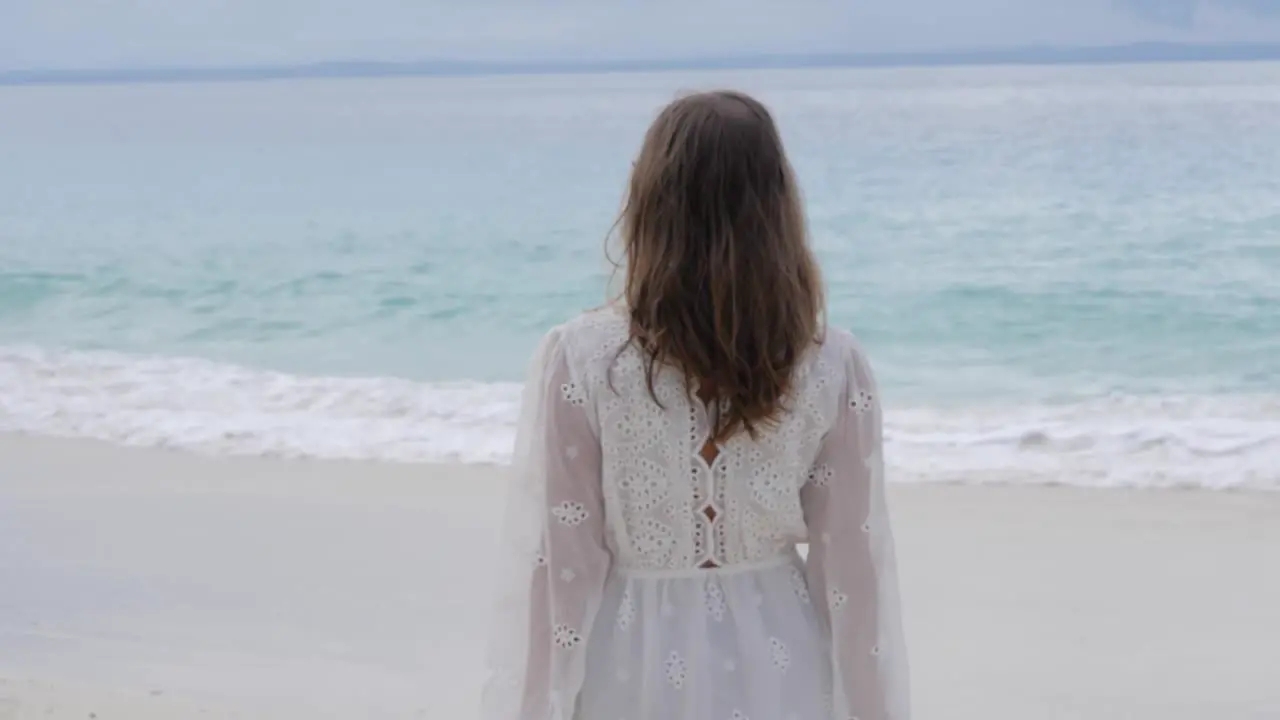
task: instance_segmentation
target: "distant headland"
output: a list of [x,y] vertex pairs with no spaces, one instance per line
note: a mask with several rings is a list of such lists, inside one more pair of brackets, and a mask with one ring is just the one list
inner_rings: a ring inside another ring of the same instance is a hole
[[1280,60],[1280,44],[1201,44],[1145,43],[1102,47],[1024,48],[929,52],[742,55],[696,58],[635,60],[480,61],[430,60],[399,62],[357,61],[334,61],[303,64],[208,67],[170,67],[102,69],[41,69],[0,71],[0,85],[98,84],[180,82],[237,82],[263,80],[503,75],[677,71],[690,70],[929,67],[934,66],[1117,64],[1180,62],[1238,62]]

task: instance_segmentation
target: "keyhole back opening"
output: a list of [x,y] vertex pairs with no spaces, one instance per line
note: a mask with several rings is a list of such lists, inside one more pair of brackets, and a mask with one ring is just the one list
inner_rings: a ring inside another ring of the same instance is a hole
[[[719,402],[714,383],[710,381],[704,381],[699,384],[696,395],[703,404],[710,427],[710,433],[714,436],[714,430],[719,420]],[[708,469],[713,468],[722,450],[712,437],[708,437],[698,452]],[[714,526],[719,514],[713,504],[709,503],[699,510],[707,520],[710,526]],[[707,559],[698,566],[703,569],[712,569],[719,568],[720,564],[713,559]]]

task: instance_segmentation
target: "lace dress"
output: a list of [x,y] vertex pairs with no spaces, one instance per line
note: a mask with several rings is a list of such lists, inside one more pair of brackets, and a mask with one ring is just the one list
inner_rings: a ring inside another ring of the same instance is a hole
[[[627,318],[615,309],[583,316],[550,332],[538,351],[525,392],[508,513],[483,711],[485,720],[904,720],[909,717],[905,654],[900,624],[893,548],[883,492],[880,413],[870,369],[850,334],[834,331],[808,354],[798,370],[786,416],[753,439],[743,433],[720,445],[711,463],[701,453],[710,433],[708,413],[673,370],[658,371],[653,385],[661,406],[649,397],[641,353],[627,344]],[[796,545],[808,543],[807,558],[801,559]]]

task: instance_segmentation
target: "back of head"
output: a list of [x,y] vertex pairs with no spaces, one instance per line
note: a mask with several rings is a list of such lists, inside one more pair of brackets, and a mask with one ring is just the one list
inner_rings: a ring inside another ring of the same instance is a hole
[[630,315],[632,340],[648,353],[650,386],[656,366],[671,365],[682,370],[691,387],[697,382],[701,394],[726,409],[717,416],[714,437],[720,441],[742,430],[751,433],[779,416],[798,361],[821,335],[823,301],[819,274],[810,250],[800,193],[769,110],[750,96],[733,92],[713,92],[686,96],[665,107],[649,130],[631,176],[628,198],[620,222],[626,258],[624,293]]

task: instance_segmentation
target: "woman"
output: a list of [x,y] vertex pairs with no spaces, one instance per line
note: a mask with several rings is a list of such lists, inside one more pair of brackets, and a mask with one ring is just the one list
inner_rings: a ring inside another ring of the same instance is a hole
[[[714,92],[681,98],[663,110],[648,132],[634,168],[620,226],[626,254],[624,301],[553,329],[541,343],[525,392],[508,525],[484,715],[489,720],[901,720],[909,716],[891,534],[883,494],[880,409],[871,370],[850,334],[823,329],[820,278],[808,245],[799,191],[769,111],[757,101],[739,93]],[[803,561],[795,546],[809,544]]]

